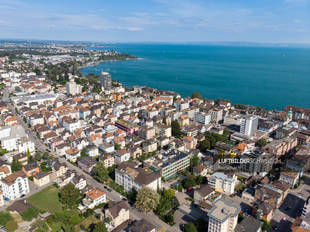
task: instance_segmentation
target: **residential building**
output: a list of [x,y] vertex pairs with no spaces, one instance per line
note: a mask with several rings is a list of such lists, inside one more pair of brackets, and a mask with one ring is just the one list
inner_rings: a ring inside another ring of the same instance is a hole
[[67,150],[66,149],[65,155],[66,159],[70,161],[75,163],[76,162],[78,157],[80,157],[80,151],[76,148],[71,148]]
[[294,187],[297,183],[299,179],[299,173],[293,170],[288,170],[290,169],[282,171],[281,170],[279,180],[284,182],[290,185],[291,188],[295,188]]
[[117,227],[130,219],[129,206],[127,202],[128,201],[121,201],[117,202],[112,202],[110,203],[108,208],[106,210],[105,208],[104,216],[106,219],[109,218],[111,219],[110,225],[111,225],[113,229]]
[[92,209],[98,205],[104,203],[108,202],[107,201],[105,192],[99,189],[92,189],[87,192],[86,193],[86,198],[83,199],[83,205],[88,208]]
[[75,84],[77,83],[73,80],[70,80],[70,81],[66,83],[66,91],[67,95],[71,95],[73,96],[81,94],[83,86],[82,86],[78,84]]
[[161,176],[157,173],[153,172],[151,169],[145,168],[137,167],[135,163],[131,162],[126,162],[128,163],[121,163],[115,170],[115,182],[120,185],[123,186],[126,192],[130,192],[133,188],[137,191],[138,191],[144,186],[148,187],[156,191],[162,188],[161,180]]
[[211,122],[214,123],[218,124],[219,122],[223,120],[223,110],[221,109],[212,109],[214,110],[210,110],[209,112],[211,115]]
[[40,172],[36,174],[33,177],[34,184],[38,186],[39,187],[41,187],[49,183],[50,183],[50,173],[44,172]]
[[99,161],[104,163],[105,168],[111,167],[113,166],[115,162],[114,161],[114,156],[113,156],[110,154],[104,154],[104,155],[99,157]]
[[83,170],[88,173],[91,173],[93,168],[95,167],[97,162],[96,161],[96,160],[91,157],[85,156],[83,157],[79,160],[78,160],[77,164],[78,162],[78,167],[79,167]]
[[90,145],[86,147],[86,153],[89,154],[90,157],[95,157],[99,155],[99,151],[98,147],[93,145]]
[[55,177],[57,178],[62,176],[67,172],[68,168],[65,164],[58,162],[57,162],[52,166],[52,170]]
[[237,177],[234,175],[230,176],[220,172],[215,172],[217,173],[212,174],[209,180],[209,185],[217,191],[229,195],[234,193],[234,191],[235,185],[237,181]]
[[197,122],[201,124],[206,125],[210,123],[211,121],[211,114],[210,114],[203,112],[196,112],[195,115],[195,119],[194,117],[195,122]]
[[38,165],[36,163],[32,162],[33,163],[30,163],[22,167],[22,170],[26,175],[28,177],[32,176],[38,173],[39,173],[40,170],[39,169]]
[[155,135],[155,128],[153,127],[148,127],[144,126],[143,128],[142,126],[138,132],[138,135],[142,138],[147,140],[153,138]]
[[4,199],[3,194],[0,190],[0,206],[1,208],[4,204]]
[[258,126],[258,117],[255,115],[251,115],[253,116],[248,116],[242,119],[241,122],[240,129],[240,133],[248,136],[252,136],[256,133]]
[[130,157],[130,152],[126,149],[122,149],[120,150],[116,150],[113,154],[116,162],[122,163],[123,162],[129,161]]
[[190,166],[190,157],[188,154],[175,150],[172,151],[168,153],[162,153],[145,161],[145,165],[146,164],[153,170],[161,171],[160,172],[162,177],[166,180],[168,180],[172,178],[177,175],[178,172],[183,170]]
[[22,170],[15,172],[8,176],[2,179],[1,182],[3,195],[4,197],[9,199],[10,200],[14,200],[19,198],[26,194],[30,192],[29,186],[28,179],[26,175]]
[[100,82],[101,86],[102,87],[106,90],[110,90],[112,86],[111,75],[107,72],[101,72],[101,74],[99,78],[100,78]]
[[208,214],[209,218],[208,227],[208,232],[234,232],[237,225],[238,218],[238,214],[239,214],[241,210],[239,206],[230,199],[221,198],[214,202],[213,201],[212,207],[209,213]]
[[11,170],[11,166],[7,164],[3,163],[4,164],[0,165],[0,180],[4,178],[12,173]]

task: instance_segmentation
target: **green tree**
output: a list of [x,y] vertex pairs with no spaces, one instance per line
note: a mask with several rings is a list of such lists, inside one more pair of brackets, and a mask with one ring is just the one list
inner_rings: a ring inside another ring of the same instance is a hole
[[109,173],[107,169],[105,167],[103,162],[98,162],[94,168],[93,167],[93,172],[94,176],[98,181],[103,182],[107,181],[109,177]]
[[193,175],[189,175],[183,180],[182,184],[185,189],[190,188],[196,185],[195,177]]
[[268,231],[269,230],[271,226],[270,227],[270,222],[268,221],[264,218],[262,218],[261,221],[263,222],[262,227],[262,231]]
[[137,194],[137,192],[135,188],[131,188],[133,189],[128,193],[128,197],[127,197],[129,201],[133,202],[133,204],[136,200]]
[[193,92],[192,95],[192,99],[196,98],[201,99],[202,99],[202,95],[198,92]]
[[194,167],[198,165],[200,160],[198,156],[196,155],[192,157],[191,160],[191,166]]
[[205,152],[211,148],[211,145],[209,140],[208,139],[204,139],[204,140],[199,142],[198,144],[198,148],[201,152]]
[[81,151],[81,157],[88,156],[90,155],[86,152],[86,148],[83,148]]
[[262,138],[258,140],[255,145],[261,148],[267,145],[267,140],[264,138]]
[[139,209],[144,212],[149,212],[155,210],[159,204],[160,196],[158,193],[151,189],[147,187],[142,187],[138,193],[137,196],[135,204],[135,206]]
[[36,152],[34,157],[36,161],[41,161],[42,158],[40,153],[38,152]]
[[168,190],[164,189],[163,190],[163,196],[169,200],[172,200],[175,196],[175,191],[172,189],[166,189]]
[[99,94],[101,93],[101,86],[99,85],[95,85],[93,89],[93,92]]
[[173,136],[178,138],[181,137],[182,134],[181,131],[180,125],[178,121],[176,120],[175,120],[171,122],[171,126],[172,134]]
[[16,159],[14,157],[11,165],[11,169],[13,173],[14,172],[18,171],[22,169],[22,164]]
[[27,149],[26,154],[28,158],[31,157],[31,153],[30,153],[29,149]]
[[44,152],[42,156],[43,159],[46,160],[50,158],[50,156],[48,152]]
[[60,190],[59,195],[59,199],[61,203],[71,208],[76,205],[80,198],[80,193],[79,189],[75,188],[73,184],[71,183],[69,183]]
[[93,230],[91,231],[94,232],[107,232],[107,229],[104,222],[100,222],[95,225]]
[[158,214],[162,216],[163,215],[167,212],[166,211],[170,210],[172,206],[171,203],[171,202],[168,198],[162,197],[161,197],[158,205],[156,210]]
[[186,231],[184,232],[198,232],[198,231],[194,224],[192,223],[187,223],[185,226],[184,230]]
[[120,150],[121,148],[120,144],[115,143],[114,148],[116,150]]
[[195,179],[197,185],[201,185],[203,182],[204,178],[200,175],[196,177],[196,181]]

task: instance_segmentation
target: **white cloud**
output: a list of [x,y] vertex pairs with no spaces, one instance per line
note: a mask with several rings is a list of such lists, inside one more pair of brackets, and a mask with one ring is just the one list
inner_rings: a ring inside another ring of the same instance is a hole
[[128,31],[140,31],[144,30],[144,28],[138,27],[130,27],[129,26]]

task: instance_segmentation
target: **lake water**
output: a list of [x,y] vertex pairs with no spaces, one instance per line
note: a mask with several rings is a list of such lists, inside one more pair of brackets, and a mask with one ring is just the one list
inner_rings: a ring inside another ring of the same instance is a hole
[[179,93],[183,96],[191,96],[191,92],[200,92],[205,98],[214,99],[218,98],[229,99],[234,103],[257,105],[269,109],[281,109],[290,104],[310,108],[310,48],[250,47],[217,46],[203,45],[140,44],[115,44],[108,48],[122,52],[126,52],[144,59],[137,60],[110,62],[103,62],[96,66],[89,66],[80,70],[85,75],[92,73],[98,74],[102,71],[110,72],[113,79],[121,81],[126,86],[141,85],[166,90],[171,90]]

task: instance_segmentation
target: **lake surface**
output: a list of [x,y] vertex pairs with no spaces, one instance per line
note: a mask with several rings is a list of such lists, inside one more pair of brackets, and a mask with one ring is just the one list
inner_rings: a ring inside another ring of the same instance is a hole
[[191,92],[200,92],[204,98],[214,99],[218,98],[229,99],[234,103],[257,105],[269,109],[281,109],[290,104],[310,108],[310,48],[253,47],[214,46],[206,45],[138,44],[116,44],[110,46],[109,49],[130,53],[143,59],[137,60],[110,62],[103,62],[96,66],[89,66],[80,70],[85,75],[92,73],[98,74],[102,71],[110,72],[113,79],[121,81],[127,88],[136,85],[144,85],[150,87],[178,92],[183,96],[191,96]]

